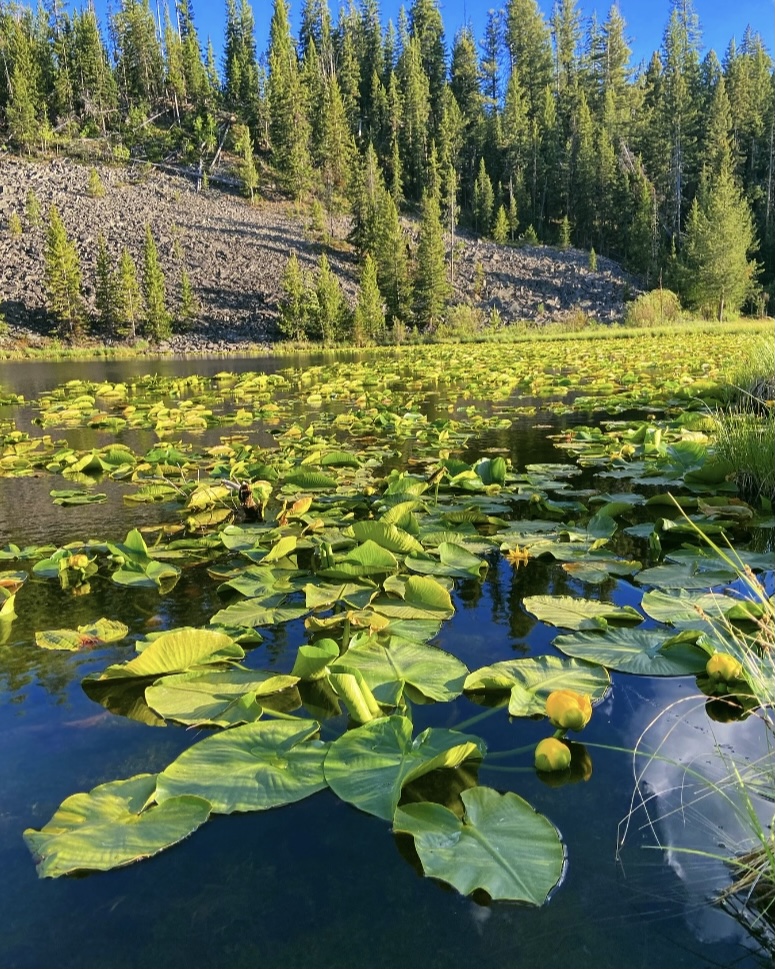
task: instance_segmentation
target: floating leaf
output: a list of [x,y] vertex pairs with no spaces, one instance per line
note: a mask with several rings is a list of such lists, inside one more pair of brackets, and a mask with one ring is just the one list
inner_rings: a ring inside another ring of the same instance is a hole
[[541,656],[502,661],[473,671],[465,680],[464,689],[468,692],[511,690],[509,713],[513,716],[544,715],[546,698],[554,690],[565,689],[588,695],[593,700],[599,700],[605,695],[610,685],[610,677],[605,669],[593,663],[552,656]]
[[308,720],[261,721],[236,727],[200,741],[185,751],[158,776],[156,797],[160,804],[183,794],[191,794],[208,799],[215,813],[264,810],[297,801],[307,797],[326,786],[323,770],[323,761],[329,746],[312,738],[318,733],[319,723]]
[[166,719],[197,726],[214,726],[227,727],[258,720],[263,712],[256,698],[266,696],[296,685],[298,677],[251,670],[233,669],[220,671],[193,672],[168,676],[146,689],[145,698],[149,706]]
[[[449,653],[436,647],[391,635],[387,640],[375,637],[364,639],[349,648],[342,658],[342,663],[360,670],[378,702],[388,706],[397,705],[407,685],[428,699],[443,702],[453,699],[461,693],[468,671],[464,664]],[[331,670],[338,670],[341,663],[335,662]]]
[[368,540],[341,557],[337,556],[332,564],[325,568],[319,570],[319,574],[325,577],[347,579],[394,572],[398,570],[398,562],[392,553],[372,540]]
[[383,521],[365,521],[354,523],[351,528],[355,537],[359,542],[374,541],[380,546],[394,553],[405,554],[412,552],[423,552],[423,547],[415,538],[401,528]]
[[398,599],[380,597],[372,601],[371,608],[388,618],[405,619],[448,619],[455,613],[449,592],[434,578],[423,576],[410,576],[403,584],[402,597]]
[[291,674],[302,680],[309,681],[320,679],[327,674],[329,664],[339,658],[339,646],[333,639],[319,639],[315,644],[309,645],[305,644],[299,647],[293,669]]
[[564,862],[564,851],[559,833],[547,818],[539,814],[522,798],[511,792],[502,794],[489,788],[478,786],[461,792],[465,813],[462,819],[446,807],[432,803],[409,804],[397,809],[393,819],[393,831],[411,835],[426,875],[447,882],[464,895],[483,888],[493,900],[506,899],[541,905],[561,878]]
[[131,778],[99,785],[89,792],[72,795],[61,804],[50,821],[39,831],[28,829],[24,832],[24,839],[37,861],[38,874],[42,877],[55,877],[81,870],[109,870],[155,854],[187,837],[209,818],[211,807],[207,800],[186,794],[169,800],[164,804],[148,806],[156,791],[156,775],[142,774]]
[[395,715],[372,721],[346,733],[332,743],[325,761],[325,777],[330,787],[339,797],[363,811],[390,821],[395,812],[403,785],[437,768],[457,766],[468,758],[481,759],[485,749],[482,739],[446,729],[428,728],[412,741],[412,723],[407,717]]
[[474,555],[461,545],[448,542],[443,542],[438,545],[439,560],[426,556],[408,555],[405,561],[408,569],[428,575],[441,575],[468,579],[472,578],[479,579],[488,567],[487,561]]
[[610,628],[604,632],[580,632],[557,636],[552,643],[565,654],[623,672],[654,676],[670,676],[696,674],[704,669],[707,658],[706,652],[687,643],[670,644],[664,631],[657,630],[617,629]]
[[631,606],[619,607],[613,604],[578,597],[544,595],[523,598],[523,607],[542,621],[558,627],[577,630],[605,627],[608,622],[640,623],[643,619],[642,615]]
[[344,702],[352,720],[361,724],[367,723],[383,715],[379,705],[360,670],[340,662],[330,668],[328,679],[335,692]]
[[100,674],[91,676],[86,679],[99,681],[157,677],[172,673],[180,673],[243,658],[244,650],[223,633],[209,630],[188,628],[164,632],[147,645],[137,657],[123,664],[112,665]]
[[128,627],[120,622],[101,618],[93,623],[78,627],[76,630],[63,629],[36,631],[35,636],[36,643],[39,647],[51,650],[65,650],[74,651],[96,647],[125,638],[128,633]]
[[105,502],[107,499],[107,495],[103,493],[97,493],[78,490],[65,489],[63,490],[54,490],[50,491],[50,495],[54,500],[54,504],[62,506],[71,506]]

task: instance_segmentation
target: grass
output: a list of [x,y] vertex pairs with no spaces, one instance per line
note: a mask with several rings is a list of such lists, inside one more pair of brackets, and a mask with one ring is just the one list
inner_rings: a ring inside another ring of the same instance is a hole
[[767,409],[761,401],[763,413],[741,410],[718,411],[715,415],[716,450],[719,456],[729,461],[734,467],[739,490],[742,496],[756,504],[763,497],[771,501],[775,500],[775,411]]
[[[708,797],[720,799],[746,834],[745,843],[727,848],[727,853],[670,846],[671,852],[683,852],[707,860],[722,861],[731,871],[732,881],[715,898],[775,953],[775,751],[775,601],[749,567],[745,566],[731,548],[721,548],[706,536],[702,536],[724,562],[735,569],[744,597],[757,604],[762,615],[743,629],[725,618],[711,623],[711,639],[719,652],[733,652],[742,663],[744,679],[751,694],[739,699],[732,695],[719,698],[734,719],[752,708],[763,723],[769,749],[760,759],[736,761],[727,751],[727,745],[716,744],[716,755],[725,768],[725,776],[714,781],[701,772],[660,755],[660,750],[672,731],[672,727],[653,753],[643,749],[647,734],[668,712],[689,701],[706,699],[702,696],[684,698],[658,714],[641,734],[633,752],[635,758],[646,758],[646,767],[635,771],[635,784],[630,811],[622,821],[623,841],[634,815],[641,809],[646,813],[646,827],[656,834],[643,784],[648,765],[655,760],[669,763],[683,772],[680,807],[674,809],[685,819],[690,808],[700,821],[710,813],[701,806]],[[773,817],[767,825],[763,821],[754,801],[772,805]],[[727,836],[726,825],[721,829],[709,828],[722,844]]]

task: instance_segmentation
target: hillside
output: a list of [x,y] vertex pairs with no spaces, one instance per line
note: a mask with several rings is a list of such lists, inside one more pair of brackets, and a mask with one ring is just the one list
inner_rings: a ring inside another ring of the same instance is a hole
[[[0,162],[0,309],[10,327],[9,339],[38,343],[53,330],[44,308],[43,263],[46,211],[55,203],[80,254],[87,300],[92,303],[98,233],[103,232],[115,257],[126,244],[140,266],[145,223],[151,226],[167,281],[168,297],[174,306],[182,269],[187,269],[201,306],[201,318],[185,336],[174,336],[166,348],[220,350],[228,346],[271,342],[278,337],[275,326],[282,274],[288,254],[294,249],[303,267],[312,270],[323,248],[320,234],[312,229],[309,217],[287,202],[263,200],[253,207],[237,196],[213,188],[199,194],[190,180],[143,166],[97,168],[107,193],[96,199],[87,193],[89,169],[66,158],[34,163],[6,155]],[[540,323],[561,319],[576,310],[603,322],[622,318],[625,298],[635,294],[637,283],[612,261],[599,257],[597,271],[589,271],[587,252],[538,246],[503,246],[460,233],[456,266],[456,301],[469,301],[487,312],[496,307],[506,325],[524,319]],[[347,221],[341,218],[335,227],[335,238],[325,251],[351,302],[356,296],[358,268],[354,253],[345,241]],[[32,227],[25,215],[25,200],[32,189],[44,214],[44,224]],[[13,238],[7,221],[14,211],[22,219],[23,235]],[[406,222],[410,238],[417,233],[415,225]]]

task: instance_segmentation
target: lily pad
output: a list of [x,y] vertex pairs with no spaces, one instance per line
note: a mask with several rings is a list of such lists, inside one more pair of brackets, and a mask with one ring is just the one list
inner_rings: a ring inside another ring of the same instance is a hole
[[619,607],[612,604],[578,597],[545,595],[526,597],[523,601],[524,608],[540,620],[555,626],[575,630],[583,629],[604,628],[608,622],[641,623],[644,617],[631,606]]
[[439,560],[429,556],[419,556],[411,554],[406,557],[406,565],[410,570],[428,575],[441,575],[467,579],[479,579],[488,567],[487,561],[475,555],[459,544],[447,542],[443,542],[438,545]]
[[99,681],[157,677],[173,673],[180,673],[244,658],[244,650],[221,632],[199,629],[180,629],[162,633],[146,646],[138,656],[126,663],[110,666],[100,674],[91,676],[86,679]]
[[36,631],[35,636],[36,643],[39,647],[51,650],[65,650],[74,651],[96,647],[125,638],[128,633],[128,627],[120,622],[101,618],[93,623],[80,626],[76,629],[60,629],[41,631]]
[[261,721],[236,727],[203,740],[186,750],[159,775],[156,796],[160,804],[184,794],[191,794],[208,799],[215,814],[263,810],[301,800],[324,788],[323,761],[329,746],[314,738],[319,730],[319,723],[308,720],[273,721]]
[[472,672],[466,679],[464,687],[467,692],[496,692],[510,690],[509,714],[513,716],[544,715],[546,699],[553,690],[565,689],[589,695],[592,700],[599,700],[605,695],[610,685],[610,678],[607,671],[599,665],[574,659],[570,660],[554,656],[541,656],[499,662]]
[[[454,609],[449,592],[434,578],[427,576],[411,576],[400,586],[401,598],[378,597],[372,601],[371,608],[387,618],[434,620],[450,618],[454,613]],[[398,589],[397,584],[392,587]]]
[[148,705],[165,719],[196,726],[210,726],[229,727],[258,720],[263,712],[257,698],[275,693],[296,685],[298,677],[251,670],[233,669],[221,671],[207,670],[168,676],[146,689],[145,698]]
[[41,830],[27,829],[24,833],[25,842],[37,860],[38,874],[42,877],[55,877],[81,870],[110,870],[156,854],[187,837],[209,818],[211,807],[207,800],[187,794],[169,799],[164,805],[150,805],[156,790],[156,775],[142,774],[131,778],[99,785],[87,793],[78,793],[67,798],[59,807],[52,818]]
[[547,818],[537,812],[522,798],[511,792],[503,794],[486,787],[479,786],[460,792],[465,812],[462,819],[443,805],[426,802],[398,807],[393,819],[393,831],[412,835],[426,875],[446,882],[465,895],[482,888],[495,900],[517,900],[541,906],[561,878],[564,862],[564,851],[559,833]]
[[610,628],[604,632],[579,632],[561,635],[555,638],[552,644],[567,655],[616,670],[635,674],[655,676],[671,676],[697,674],[705,668],[708,653],[684,641],[669,645],[669,637],[664,630],[615,629]]
[[403,785],[437,768],[457,766],[468,758],[481,759],[485,751],[484,743],[480,738],[445,729],[428,728],[412,741],[412,723],[407,717],[395,715],[372,721],[346,733],[333,742],[325,761],[325,777],[330,787],[339,797],[363,811],[390,821],[395,812]]
[[426,698],[441,702],[450,700],[461,694],[468,671],[465,665],[449,653],[436,647],[391,635],[386,641],[376,637],[363,640],[348,650],[342,658],[341,663],[335,662],[331,670],[337,670],[341,664],[359,669],[378,702],[390,706],[397,705],[407,685]]

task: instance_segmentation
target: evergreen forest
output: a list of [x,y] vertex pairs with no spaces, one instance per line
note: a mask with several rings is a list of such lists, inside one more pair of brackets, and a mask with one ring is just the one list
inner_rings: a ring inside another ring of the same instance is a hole
[[[712,50],[703,55],[700,24],[690,0],[674,0],[659,49],[639,67],[632,63],[625,20],[614,4],[603,22],[585,19],[576,0],[558,0],[547,20],[535,0],[508,0],[503,8],[490,11],[482,38],[466,26],[448,37],[437,0],[415,0],[385,26],[377,0],[353,0],[334,14],[323,0],[303,0],[297,36],[293,34],[287,0],[274,0],[267,50],[258,51],[250,0],[227,0],[223,57],[217,60],[211,40],[199,37],[191,0],[173,0],[158,13],[146,0],[121,0],[103,23],[90,3],[69,12],[59,0],[44,0],[35,8],[0,1],[0,142],[21,154],[99,144],[104,156],[120,162],[135,158],[185,167],[202,182],[218,178],[216,166],[225,149],[235,159],[238,187],[252,203],[267,185],[327,216],[349,215],[352,241],[361,257],[362,298],[355,316],[372,335],[384,324],[378,311],[380,295],[390,320],[432,327],[446,306],[457,225],[501,242],[571,245],[616,259],[640,277],[647,288],[664,285],[677,291],[686,304],[722,318],[725,309],[765,313],[775,265],[774,63],[760,36],[749,28],[719,56]],[[403,254],[410,250],[401,216],[421,217],[413,243],[417,269],[409,280]],[[306,297],[291,265],[285,283],[289,303]],[[287,336],[299,327],[299,312],[287,314]]]

